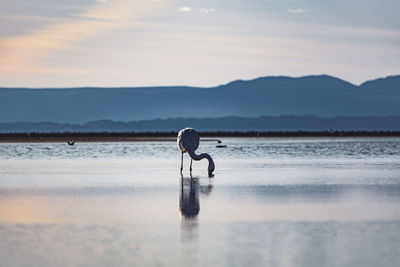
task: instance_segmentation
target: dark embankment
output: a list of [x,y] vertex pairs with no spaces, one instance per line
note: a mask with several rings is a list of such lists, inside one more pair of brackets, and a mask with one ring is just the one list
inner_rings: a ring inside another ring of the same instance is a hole
[[[146,141],[176,141],[177,132],[169,131],[171,132],[96,132],[88,133],[74,132],[52,133],[12,133],[0,134],[0,142],[65,142],[69,141],[84,142],[123,142]],[[250,131],[246,132],[226,131],[215,131],[213,132],[200,132],[200,136],[206,140],[213,141],[217,141],[217,138],[227,137],[234,138],[251,138],[304,137],[400,137],[400,131],[295,131]]]

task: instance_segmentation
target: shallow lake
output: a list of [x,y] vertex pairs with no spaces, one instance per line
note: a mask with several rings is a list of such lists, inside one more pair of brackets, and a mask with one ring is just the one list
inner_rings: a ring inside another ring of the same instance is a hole
[[197,152],[207,152],[213,157],[216,167],[214,178],[207,178],[207,160],[193,162],[192,179],[189,173],[190,158],[185,153],[183,177],[179,173],[181,155],[175,142],[90,143],[80,143],[70,146],[66,143],[0,143],[0,266],[321,266],[397,266],[400,261],[400,138],[221,138],[225,148],[216,148],[216,142],[203,140]]

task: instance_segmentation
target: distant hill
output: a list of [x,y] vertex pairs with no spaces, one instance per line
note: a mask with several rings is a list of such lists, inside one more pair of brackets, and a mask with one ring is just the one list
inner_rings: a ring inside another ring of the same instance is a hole
[[35,123],[25,123],[21,122],[11,123],[0,123],[0,133],[43,132],[141,132],[176,131],[189,126],[201,131],[248,131],[252,130],[259,131],[319,131],[366,130],[370,131],[383,130],[400,130],[400,116],[384,117],[333,117],[333,118],[309,116],[264,116],[253,118],[248,118],[229,116],[230,117],[210,118],[186,118],[147,120],[140,121],[120,122],[106,120],[92,121],[82,124],[54,123],[49,122]]
[[58,123],[83,123],[95,120],[105,120],[123,121],[161,119],[184,117],[196,118],[234,116],[247,117],[291,115],[301,116],[310,115],[327,117],[338,116],[389,116],[400,115],[400,76],[393,76],[366,82],[361,85],[357,86],[337,78],[325,75],[296,78],[286,77],[265,77],[247,81],[240,80],[216,87],[209,88],[189,87],[144,87],[122,88],[82,88],[46,89],[0,88],[0,122],[35,122],[50,121]]

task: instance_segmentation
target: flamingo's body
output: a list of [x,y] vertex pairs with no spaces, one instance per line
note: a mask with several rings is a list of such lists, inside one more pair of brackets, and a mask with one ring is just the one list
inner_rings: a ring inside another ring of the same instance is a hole
[[188,152],[191,158],[190,171],[191,173],[192,167],[192,160],[196,160],[197,161],[202,159],[205,158],[209,161],[208,170],[208,175],[211,177],[215,167],[214,163],[210,155],[206,153],[203,153],[199,155],[195,154],[195,150],[198,148],[200,139],[197,131],[191,128],[185,128],[178,133],[177,142],[179,148],[182,154],[181,163],[181,172],[182,174],[183,166],[183,153]]

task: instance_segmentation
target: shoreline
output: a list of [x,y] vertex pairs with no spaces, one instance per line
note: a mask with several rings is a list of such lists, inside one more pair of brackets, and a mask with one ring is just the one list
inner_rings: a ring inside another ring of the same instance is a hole
[[[0,133],[0,143],[17,143],[60,142],[74,141],[77,142],[137,142],[160,141],[176,141],[177,132],[65,132],[63,133]],[[400,131],[293,131],[289,132],[283,131],[263,131],[233,132],[224,131],[208,132],[204,131],[199,133],[203,141],[219,141],[219,138],[293,138],[297,137],[301,138],[308,137],[336,138],[351,137],[400,137]]]

